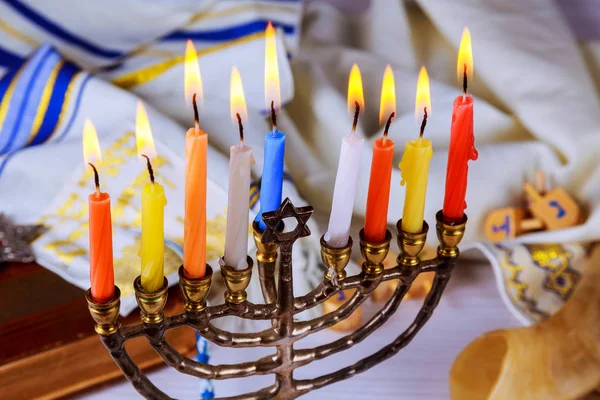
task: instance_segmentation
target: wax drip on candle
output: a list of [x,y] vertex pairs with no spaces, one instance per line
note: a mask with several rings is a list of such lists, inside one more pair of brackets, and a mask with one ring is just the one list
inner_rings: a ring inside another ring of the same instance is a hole
[[355,110],[352,128],[352,132],[354,133],[356,129],[358,121],[360,110],[360,105],[358,101],[355,101]]
[[147,155],[142,154],[141,156],[145,158],[146,158],[147,163],[147,167],[151,182],[153,185],[155,182],[153,169],[149,158]]
[[427,107],[424,107],[424,114],[420,130],[420,134],[419,137],[422,138],[423,136],[427,121]]
[[274,101],[271,101],[271,113],[272,129],[272,133],[275,134],[277,130],[277,126],[276,115],[274,105]]
[[96,191],[97,194],[101,193],[100,192],[100,188],[99,175],[96,168],[92,163],[87,163],[92,167],[94,174],[94,179]]
[[196,93],[194,93],[192,97],[193,108],[194,112],[194,123],[196,131],[197,131],[200,129],[199,124],[199,116],[197,104],[196,99]]
[[238,122],[239,130],[240,144],[240,148],[243,144],[244,138],[243,130],[243,126],[241,117],[239,113],[236,113],[236,115]]
[[389,117],[386,123],[385,128],[383,134],[383,144],[385,144],[388,136],[388,134],[392,119],[395,117],[395,112],[392,112]]

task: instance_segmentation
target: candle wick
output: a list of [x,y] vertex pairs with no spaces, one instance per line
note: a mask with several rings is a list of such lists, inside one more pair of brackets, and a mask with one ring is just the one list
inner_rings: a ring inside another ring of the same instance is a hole
[[194,93],[192,98],[194,114],[194,123],[196,131],[199,131],[200,128],[199,123],[199,116],[197,104],[196,99],[196,93]]
[[100,192],[100,188],[99,175],[96,168],[92,163],[87,163],[92,167],[94,174],[94,179],[96,191],[97,194],[101,193]]
[[383,134],[383,144],[385,144],[388,136],[388,134],[392,119],[395,117],[395,112],[392,112],[389,117],[386,123],[385,128]]
[[146,155],[142,154],[142,157],[146,158],[147,163],[147,167],[151,182],[153,185],[155,182],[154,174],[153,170],[149,157]]
[[240,143],[240,147],[243,145],[244,137],[242,120],[240,114],[238,113],[236,113],[236,117],[238,121],[239,131]]
[[389,129],[391,124],[392,119],[395,117],[395,112],[392,112],[389,117],[386,123],[385,128],[383,134],[382,144],[385,145],[387,141]]
[[356,129],[358,121],[360,110],[360,105],[357,100],[356,102],[355,100],[355,110],[352,128],[352,132],[354,133]]
[[277,126],[276,115],[274,105],[274,101],[271,101],[271,112],[272,130],[273,134],[275,134],[277,130]]
[[463,75],[463,96],[466,96],[467,92],[467,64],[465,63],[462,65],[464,66]]
[[420,134],[419,137],[422,138],[424,133],[425,128],[427,123],[427,107],[424,107],[424,114],[420,130]]

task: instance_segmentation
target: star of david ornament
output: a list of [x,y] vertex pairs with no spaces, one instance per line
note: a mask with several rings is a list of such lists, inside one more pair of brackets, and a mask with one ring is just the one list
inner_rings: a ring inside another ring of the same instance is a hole
[[44,228],[44,225],[16,225],[11,222],[6,215],[0,213],[0,263],[11,262],[27,263],[34,260],[34,256],[28,244],[41,234]]
[[[299,238],[309,236],[311,233],[307,225],[306,225],[313,211],[311,206],[300,207],[296,208],[292,203],[290,199],[286,198],[277,210],[270,212],[264,213],[262,217],[267,227],[262,237],[262,243],[268,243],[277,242],[281,245],[286,242],[293,242]],[[280,228],[282,221],[287,218],[295,218],[297,222],[295,229],[289,232],[283,232]]]

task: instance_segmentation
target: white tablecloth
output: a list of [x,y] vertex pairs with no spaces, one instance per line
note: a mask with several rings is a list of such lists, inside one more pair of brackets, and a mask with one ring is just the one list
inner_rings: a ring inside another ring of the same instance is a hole
[[[457,354],[469,342],[486,331],[504,327],[519,326],[518,322],[502,302],[497,290],[491,266],[483,264],[458,266],[434,315],[409,346],[390,359],[368,371],[347,380],[308,394],[302,398],[318,400],[345,399],[410,400],[417,398],[426,400],[449,399],[448,372]],[[397,312],[388,322],[368,339],[349,350],[317,362],[295,373],[296,378],[308,378],[330,372],[354,362],[389,342],[410,323],[420,306],[420,302],[411,300],[403,303]],[[154,383],[172,397],[183,399],[199,399],[199,380],[164,367],[149,374]],[[272,376],[263,376],[215,382],[215,393],[218,397],[234,395],[267,386],[272,382]],[[272,349],[225,349],[211,347],[211,363],[230,363],[249,360],[268,354]],[[81,399],[125,399],[136,398],[136,392],[128,382],[123,380],[110,386],[106,386],[77,398]],[[337,339],[341,335],[329,329],[298,342],[303,347],[310,347]],[[370,303],[363,311],[367,315],[373,308]]]

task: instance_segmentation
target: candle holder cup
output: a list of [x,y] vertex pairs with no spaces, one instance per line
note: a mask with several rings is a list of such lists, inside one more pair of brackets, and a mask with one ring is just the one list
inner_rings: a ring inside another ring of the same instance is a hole
[[95,331],[100,335],[111,335],[118,331],[119,326],[118,319],[120,308],[120,289],[115,286],[113,299],[106,302],[98,302],[94,301],[91,295],[91,289],[86,290],[86,299],[90,313],[95,323]]
[[134,288],[137,305],[140,307],[140,316],[143,322],[149,324],[158,323],[163,321],[164,317],[163,311],[167,300],[168,282],[165,276],[162,287],[158,290],[154,292],[147,292],[143,287],[141,283],[141,276],[138,276],[134,282]]
[[189,278],[186,276],[184,267],[181,265],[178,271],[179,277],[179,284],[185,299],[184,304],[185,310],[190,313],[197,313],[203,310],[206,306],[206,299],[211,285],[213,272],[211,266],[207,264],[206,267],[206,271],[204,276],[200,278]]
[[378,243],[376,242],[371,242],[365,239],[363,229],[359,232],[361,253],[365,261],[362,263],[362,271],[368,275],[379,275],[384,271],[384,267],[383,263],[389,251],[392,235],[390,231],[386,229],[386,235],[383,241]]
[[247,297],[246,290],[250,282],[250,280],[252,275],[253,261],[248,255],[247,260],[247,267],[243,269],[239,270],[225,264],[221,264],[221,275],[223,279],[223,282],[226,288],[225,299],[227,303],[236,304],[240,304],[246,301]]
[[[260,390],[235,396],[228,399],[293,399],[314,390],[351,377],[368,369],[397,353],[413,339],[430,318],[441,298],[459,254],[458,245],[463,236],[467,218],[457,222],[445,221],[441,212],[436,215],[436,230],[439,240],[438,256],[431,260],[420,260],[419,254],[426,240],[428,226],[425,222],[421,233],[403,233],[399,220],[397,238],[400,249],[397,266],[383,270],[383,264],[393,235],[388,231],[382,243],[370,243],[364,239],[364,233],[360,232],[360,248],[365,260],[360,274],[348,277],[344,269],[350,260],[352,241],[340,249],[330,247],[321,239],[321,256],[326,269],[331,271],[315,289],[299,297],[294,296],[292,276],[292,249],[295,241],[311,234],[306,224],[312,212],[312,207],[295,207],[287,198],[276,211],[262,214],[267,229],[262,233],[254,223],[254,238],[257,244],[257,265],[265,304],[255,304],[248,301],[246,291],[252,275],[253,263],[249,256],[245,270],[236,270],[230,266],[222,265],[221,272],[226,288],[225,303],[206,306],[205,301],[212,278],[212,270],[208,265],[206,276],[196,279],[187,278],[182,267],[179,272],[180,285],[186,299],[185,312],[171,317],[164,317],[162,311],[167,299],[166,292],[167,280],[157,293],[144,293],[139,277],[135,280],[136,298],[141,309],[142,324],[124,327],[117,322],[120,292],[115,288],[115,298],[105,303],[93,301],[89,289],[86,295],[90,312],[96,324],[96,330],[115,362],[140,395],[153,399],[171,399],[154,385],[129,356],[125,348],[125,341],[143,335],[166,364],[182,373],[205,379],[226,379],[271,374],[275,377],[273,384]],[[293,378],[294,371],[311,363],[348,349],[368,336],[384,324],[396,311],[416,277],[423,272],[435,273],[432,286],[413,322],[393,340],[379,350],[350,365],[328,374],[308,379]],[[188,325],[209,341],[224,347],[275,347],[274,354],[250,362],[216,365],[195,361],[180,354],[165,338],[165,331]],[[332,326],[350,316],[383,281],[398,280],[398,285],[388,302],[364,325],[338,340],[312,348],[295,348],[296,342],[307,336]],[[271,327],[260,332],[248,333],[227,332],[215,327],[211,321],[225,316],[256,320],[271,320]],[[298,321],[295,316],[348,289],[354,290],[352,296],[336,310],[306,321]],[[294,217],[299,222],[293,231],[284,233],[281,227],[282,219]]]
[[340,248],[330,247],[325,240],[325,236],[323,235],[320,240],[321,248],[321,255],[322,261],[325,266],[325,279],[331,281],[337,282],[346,278],[347,274],[345,269],[349,262],[351,257],[353,242],[351,237],[349,237],[348,242],[345,246]]
[[398,235],[397,240],[400,251],[397,262],[400,265],[407,267],[417,267],[420,263],[419,255],[423,249],[425,244],[429,227],[427,223],[423,221],[423,226],[421,232],[414,233],[408,232],[402,230],[402,219],[397,222]]

